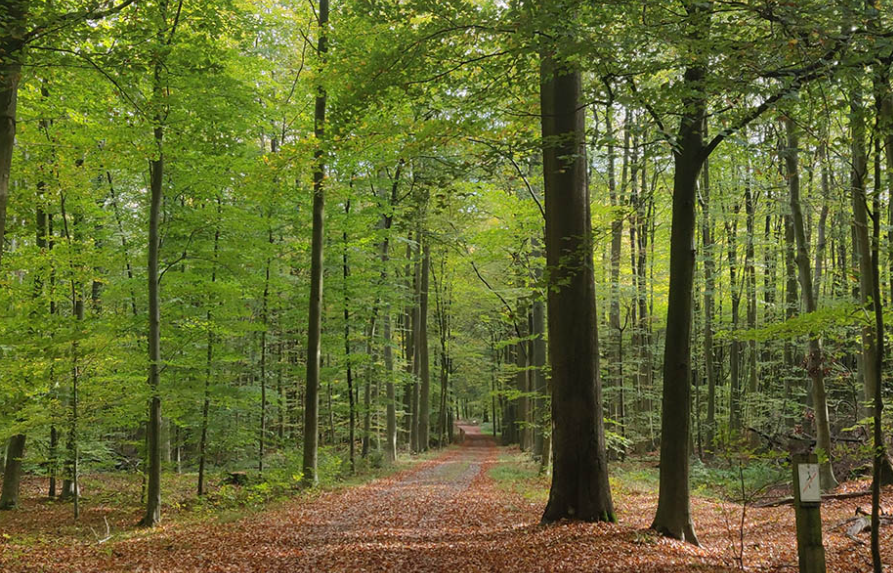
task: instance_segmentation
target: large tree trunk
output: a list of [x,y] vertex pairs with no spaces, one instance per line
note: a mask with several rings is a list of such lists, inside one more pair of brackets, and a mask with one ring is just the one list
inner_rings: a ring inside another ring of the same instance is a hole
[[9,0],[4,3],[3,11],[0,15],[0,263],[4,249],[9,185],[17,122],[17,99],[21,70],[21,59],[22,37],[24,33],[23,27],[29,6],[29,0]]
[[[327,96],[325,91],[320,85],[317,89],[315,105],[315,133],[318,145],[314,155],[313,192],[310,289],[306,380],[303,447],[303,482],[307,485],[316,485],[318,481],[317,469],[318,461],[319,430],[318,424],[322,308],[324,262],[323,258],[326,166],[325,153],[322,143],[325,133],[325,121]],[[329,13],[329,0],[320,0],[318,10],[319,37],[317,51],[320,58],[324,58],[327,51],[327,32]]]
[[550,523],[565,518],[589,521],[615,521],[615,517],[608,478],[599,365],[598,320],[595,297],[589,193],[586,177],[585,117],[581,103],[581,75],[578,69],[555,60],[553,54],[545,54],[541,66],[541,101],[546,219],[546,247],[549,272],[548,319],[552,388],[554,463],[550,495],[542,520]]
[[22,460],[24,456],[26,437],[24,434],[12,435],[8,443],[4,468],[2,493],[0,493],[0,510],[8,510],[17,507],[19,503],[19,493],[21,477],[21,472]]
[[[691,516],[689,487],[691,419],[691,344],[693,276],[695,261],[694,252],[695,204],[698,179],[705,160],[704,123],[706,112],[706,96],[702,93],[705,69],[697,65],[686,69],[684,79],[692,94],[685,99],[674,156],[674,180],[670,256],[670,279],[665,349],[663,367],[664,380],[660,446],[660,482],[658,508],[651,527],[664,535],[698,544]],[[691,8],[698,19],[705,18],[704,8]]]
[[[786,118],[787,146],[785,153],[786,170],[789,186],[793,228],[797,246],[797,254],[796,261],[799,268],[799,277],[806,313],[812,313],[817,309],[813,289],[811,272],[800,200],[800,186],[798,153],[799,139],[794,121],[790,118]],[[820,482],[823,490],[833,489],[837,485],[830,459],[831,453],[831,438],[824,380],[824,366],[820,338],[812,337],[809,342],[808,350],[807,367],[813,386],[813,397],[816,417],[817,446],[825,456],[825,460],[820,467]]]

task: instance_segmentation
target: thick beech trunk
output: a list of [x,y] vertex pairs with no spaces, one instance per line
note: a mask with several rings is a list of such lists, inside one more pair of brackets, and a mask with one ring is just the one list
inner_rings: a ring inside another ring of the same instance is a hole
[[17,98],[21,72],[21,50],[23,43],[21,39],[24,33],[23,26],[27,16],[30,0],[7,0],[0,15],[0,264],[4,249],[9,185],[17,123]]
[[546,250],[549,273],[548,303],[548,319],[552,388],[554,463],[549,500],[542,519],[545,523],[566,518],[588,521],[614,521],[615,517],[608,478],[599,366],[598,319],[595,297],[589,193],[586,178],[585,117],[581,103],[581,73],[558,62],[548,53],[541,62],[541,100],[546,220]]
[[4,468],[2,493],[0,493],[0,510],[8,510],[17,507],[19,503],[19,493],[21,477],[21,472],[22,460],[24,456],[26,437],[24,434],[16,434],[11,437],[8,443]]

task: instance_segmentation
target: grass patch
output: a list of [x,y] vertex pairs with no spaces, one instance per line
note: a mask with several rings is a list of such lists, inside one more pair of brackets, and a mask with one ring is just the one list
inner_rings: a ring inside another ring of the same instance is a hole
[[500,454],[498,462],[489,471],[489,475],[500,489],[519,495],[530,501],[545,503],[548,498],[550,482],[548,476],[541,474],[539,464],[531,460],[528,455],[516,450],[503,450]]
[[[752,458],[747,460],[740,468],[724,460],[717,459],[707,465],[696,459],[692,460],[690,470],[690,485],[692,495],[708,499],[741,502],[743,497],[747,498],[767,489],[787,482],[790,478],[788,469],[771,459]],[[621,462],[612,462],[609,466],[612,491],[633,495],[657,493],[659,489],[659,459],[655,457]]]
[[491,421],[480,423],[480,433],[486,435],[493,436],[498,435],[498,431],[495,435],[494,432],[493,423]]

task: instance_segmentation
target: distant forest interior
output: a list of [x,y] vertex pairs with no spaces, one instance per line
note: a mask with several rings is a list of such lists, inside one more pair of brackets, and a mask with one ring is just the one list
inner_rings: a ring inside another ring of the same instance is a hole
[[28,0],[2,0],[0,21],[0,571],[773,571],[881,573],[893,567],[893,144],[893,0]]

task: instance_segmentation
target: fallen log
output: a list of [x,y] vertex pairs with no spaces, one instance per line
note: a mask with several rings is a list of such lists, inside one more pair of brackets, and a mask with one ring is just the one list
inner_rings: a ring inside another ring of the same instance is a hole
[[[794,496],[787,496],[787,497],[765,500],[753,504],[752,507],[761,508],[778,507],[784,505],[790,505],[794,503]],[[864,496],[871,496],[871,490],[865,490],[863,491],[850,492],[831,494],[822,494],[822,500],[839,500],[856,498]]]

